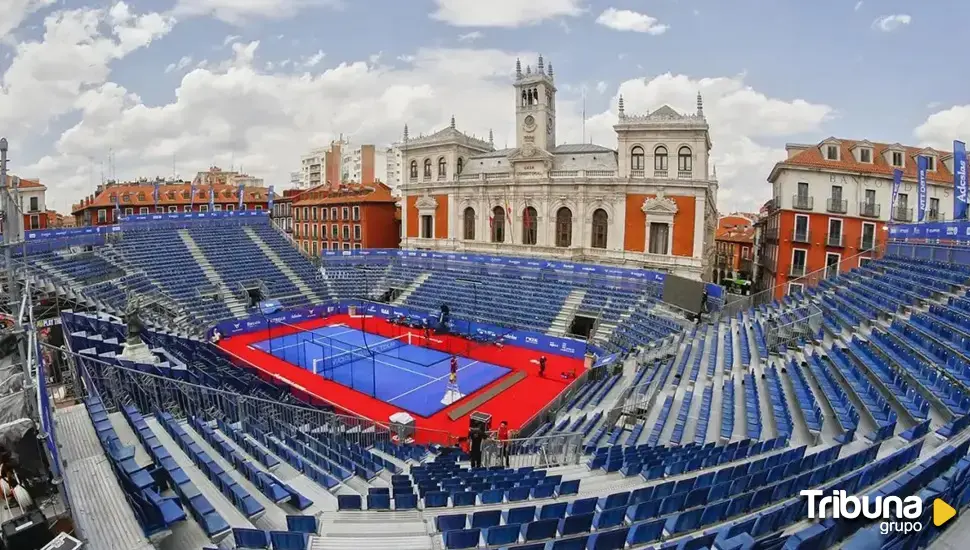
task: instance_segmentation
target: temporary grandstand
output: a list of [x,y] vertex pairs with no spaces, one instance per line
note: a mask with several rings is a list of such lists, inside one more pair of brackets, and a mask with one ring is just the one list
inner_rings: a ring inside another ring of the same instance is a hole
[[[34,372],[38,424],[72,534],[90,549],[458,549],[465,548],[570,549],[675,548],[679,549],[912,548],[950,544],[963,528],[958,519],[936,527],[930,503],[938,498],[959,510],[970,504],[970,344],[970,257],[963,245],[894,241],[863,265],[851,257],[829,278],[809,276],[806,292],[731,311],[712,292],[703,321],[688,322],[663,300],[662,273],[519,258],[446,255],[421,251],[340,251],[316,261],[301,254],[262,212],[132,216],[115,227],[28,233],[12,265],[29,310],[54,311],[51,334],[39,339],[38,323],[15,323],[35,349],[25,355]],[[808,518],[806,489],[876,496],[920,496],[925,505],[917,532],[885,533],[869,519]],[[466,436],[473,411],[508,420],[517,431],[509,441],[485,440],[481,468],[471,468]],[[442,404],[446,359],[460,359],[459,387],[479,371],[481,382],[456,401]],[[61,384],[52,385],[38,359],[57,353]],[[411,420],[391,421],[389,413],[406,411]]]

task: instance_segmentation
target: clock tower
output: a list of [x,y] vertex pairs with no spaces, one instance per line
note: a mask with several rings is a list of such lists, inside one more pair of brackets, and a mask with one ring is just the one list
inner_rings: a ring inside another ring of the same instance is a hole
[[556,146],[556,128],[555,99],[556,89],[553,82],[553,68],[550,62],[547,68],[540,54],[535,70],[530,66],[526,66],[524,73],[519,59],[516,63],[515,90],[517,147],[523,149],[528,144],[537,149],[549,151]]

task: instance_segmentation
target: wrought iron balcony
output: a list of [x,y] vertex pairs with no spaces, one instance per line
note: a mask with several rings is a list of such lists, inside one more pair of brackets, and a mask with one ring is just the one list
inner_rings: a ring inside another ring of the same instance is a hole
[[830,247],[843,247],[844,237],[843,233],[828,233],[826,240],[826,245]]
[[847,211],[847,202],[849,201],[843,199],[829,198],[827,201],[827,211],[831,213],[838,213],[845,214]]
[[881,205],[873,202],[859,202],[859,215],[863,217],[879,218],[881,214]]
[[801,243],[810,243],[810,232],[807,230],[803,230],[795,229],[792,233],[791,241]]
[[892,213],[892,217],[894,221],[903,222],[913,222],[913,209],[904,207],[895,207]]
[[792,198],[792,204],[793,209],[804,210],[812,210],[814,207],[814,197],[805,195],[796,194]]
[[806,273],[806,264],[792,264],[790,268],[790,277],[795,278],[803,277]]

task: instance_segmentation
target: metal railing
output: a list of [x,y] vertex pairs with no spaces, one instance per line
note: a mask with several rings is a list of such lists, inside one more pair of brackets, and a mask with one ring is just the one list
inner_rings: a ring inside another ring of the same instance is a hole
[[876,203],[864,201],[859,203],[859,215],[864,217],[868,217],[877,218],[881,216],[881,205]]
[[519,430],[519,434],[528,435],[534,433],[545,423],[554,421],[557,413],[568,402],[584,387],[588,384],[608,376],[611,365],[588,369],[583,372],[556,397],[522,424]]
[[844,235],[841,233],[828,233],[826,240],[826,245],[830,247],[843,247]]
[[555,434],[537,437],[510,439],[503,442],[492,438],[486,440],[482,446],[482,465],[486,467],[499,466],[510,468],[530,467],[543,468],[574,465],[579,464],[583,457],[583,432]]
[[767,351],[771,354],[781,354],[789,350],[795,350],[800,348],[802,343],[811,339],[818,335],[823,321],[822,310],[814,304],[809,304],[807,314],[786,324],[777,324],[770,320],[766,324],[765,336]]
[[[134,405],[145,415],[158,411],[168,412],[177,418],[187,418],[193,415],[236,422],[252,418],[260,421],[268,419],[286,423],[298,429],[310,427],[314,430],[342,436],[351,442],[366,446],[390,440],[392,435],[388,426],[362,417],[344,415],[203,386],[115,365],[100,360],[95,357],[68,351],[69,359],[81,377],[86,395],[99,395],[107,410],[120,411],[125,405]],[[47,346],[54,351],[59,348]]]
[[834,198],[828,198],[827,201],[827,211],[833,213],[843,213],[843,214],[847,212],[847,200]]
[[913,219],[913,209],[904,207],[895,207],[892,212],[892,217],[894,221],[911,222]]
[[811,236],[809,230],[803,230],[793,229],[792,234],[791,241],[801,243],[809,243]]
[[[718,313],[718,318],[728,318],[751,308],[772,303],[779,296],[786,294],[789,284],[793,283],[802,285],[806,289],[815,287],[823,280],[833,272],[844,272],[858,266],[862,258],[880,259],[887,251],[887,243],[878,243],[871,249],[861,251],[854,255],[843,258],[838,264],[834,264],[836,271],[833,271],[833,266],[824,267],[765,289],[749,296],[741,296],[725,305]],[[893,243],[888,246],[897,246]]]
[[793,209],[806,210],[812,210],[814,207],[814,197],[805,195],[795,194],[797,195],[793,195],[792,200]]

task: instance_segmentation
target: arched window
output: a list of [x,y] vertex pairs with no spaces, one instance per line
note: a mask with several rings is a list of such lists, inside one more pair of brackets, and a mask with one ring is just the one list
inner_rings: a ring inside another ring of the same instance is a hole
[[569,208],[563,207],[557,211],[556,218],[556,247],[567,247],[571,246],[572,228],[572,214]]
[[438,160],[438,178],[441,179],[446,176],[446,171],[447,165],[446,161],[444,157],[440,157]]
[[417,178],[418,176],[418,164],[416,160],[412,160],[410,164],[410,178]]
[[681,146],[678,152],[678,170],[682,172],[688,172],[692,171],[692,156],[690,148],[686,146]]
[[461,174],[463,170],[463,159],[459,158],[457,162],[457,175]]
[[606,211],[602,209],[598,209],[594,211],[592,218],[592,237],[591,246],[594,248],[599,248],[603,249],[607,248],[608,215]]
[[423,174],[424,178],[431,178],[432,172],[432,163],[431,159],[424,159],[424,172]]
[[491,230],[491,242],[500,243],[504,242],[505,224],[505,209],[501,206],[496,206],[493,210],[490,220]]
[[523,212],[522,226],[523,244],[528,245],[535,245],[537,242],[537,213],[536,209],[530,206],[525,208]]
[[636,146],[631,149],[631,170],[636,170],[640,171],[644,170],[644,157],[645,157],[643,148],[639,146]]
[[656,147],[654,152],[655,166],[655,170],[668,170],[668,155],[667,148],[663,145]]
[[464,240],[475,240],[475,230],[476,222],[474,209],[471,207],[467,207],[464,211]]

